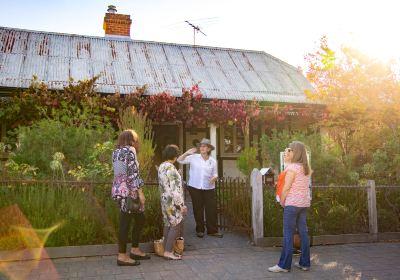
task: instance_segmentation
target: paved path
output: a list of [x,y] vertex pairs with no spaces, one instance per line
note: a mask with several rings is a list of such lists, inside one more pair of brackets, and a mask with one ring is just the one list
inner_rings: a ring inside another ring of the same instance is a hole
[[[280,254],[280,248],[261,248],[252,246],[245,235],[234,233],[226,233],[224,239],[218,239],[206,236],[203,240],[193,236],[194,230],[194,223],[190,216],[187,222],[186,235],[187,250],[183,261],[170,261],[154,256],[148,261],[143,261],[139,267],[116,267],[116,256],[45,260],[38,262],[29,261],[21,262],[12,262],[7,264],[9,271],[20,280],[26,271],[32,271],[23,279],[83,279],[87,280],[92,279],[182,279],[194,280],[207,279],[229,280],[240,279],[332,279],[400,279],[400,243],[377,243],[312,247],[312,269],[308,272],[300,271],[294,267],[290,273],[274,274],[267,271],[268,267],[276,264]],[[0,275],[1,280],[8,279]]]

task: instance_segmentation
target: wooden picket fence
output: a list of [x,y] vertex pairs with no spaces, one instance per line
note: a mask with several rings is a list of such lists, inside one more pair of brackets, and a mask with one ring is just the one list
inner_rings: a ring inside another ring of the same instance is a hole
[[248,232],[250,235],[251,229],[251,203],[252,195],[250,183],[248,180],[237,178],[222,178],[217,181],[216,188],[217,206],[219,227],[224,230],[242,230]]

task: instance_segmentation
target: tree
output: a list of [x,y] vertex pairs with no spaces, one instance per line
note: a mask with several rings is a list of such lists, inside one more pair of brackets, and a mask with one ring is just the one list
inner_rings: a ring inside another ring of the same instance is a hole
[[316,90],[307,92],[308,96],[314,100],[326,104],[328,115],[320,123],[341,147],[343,152],[342,159],[345,163],[350,157],[359,162],[365,162],[371,159],[372,151],[383,147],[387,135],[397,136],[400,131],[400,86],[398,78],[394,70],[396,65],[392,62],[386,63],[370,57],[357,50],[345,46],[335,51],[329,46],[327,37],[321,39],[319,50],[306,56],[309,66],[306,72],[307,77]]

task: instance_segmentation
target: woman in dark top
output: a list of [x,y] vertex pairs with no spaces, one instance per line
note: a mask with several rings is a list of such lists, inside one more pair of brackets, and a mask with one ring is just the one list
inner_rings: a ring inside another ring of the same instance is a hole
[[[139,165],[136,154],[139,149],[139,139],[137,133],[132,130],[125,130],[119,135],[117,147],[113,152],[112,157],[114,176],[112,190],[112,198],[118,202],[120,209],[119,238],[119,252],[117,262],[118,266],[133,266],[141,264],[138,260],[150,259],[150,257],[141,251],[138,246],[145,219],[144,213],[145,199],[142,188],[144,183],[139,174]],[[132,247],[129,256],[126,253],[126,246],[128,239],[129,228],[132,218],[134,221],[134,226],[132,232]],[[133,212],[129,206],[129,202],[139,199],[139,208]]]

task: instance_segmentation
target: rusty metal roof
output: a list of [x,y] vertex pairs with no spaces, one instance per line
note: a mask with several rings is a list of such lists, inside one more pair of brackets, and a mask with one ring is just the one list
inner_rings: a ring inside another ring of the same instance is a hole
[[200,81],[200,88],[206,98],[215,98],[235,100],[253,100],[277,102],[307,103],[304,93],[304,89],[313,89],[305,77],[294,67],[264,52],[256,51],[186,45],[106,37],[96,37],[24,30],[12,28],[0,27],[0,87],[26,88],[30,85],[33,75],[44,81],[53,89],[59,89],[68,84],[72,77],[75,81],[86,79],[101,74],[97,82],[97,91],[104,93],[119,93],[123,94],[131,92],[138,86],[148,85],[149,94],[167,91],[174,95],[180,96],[183,88],[188,88]]

